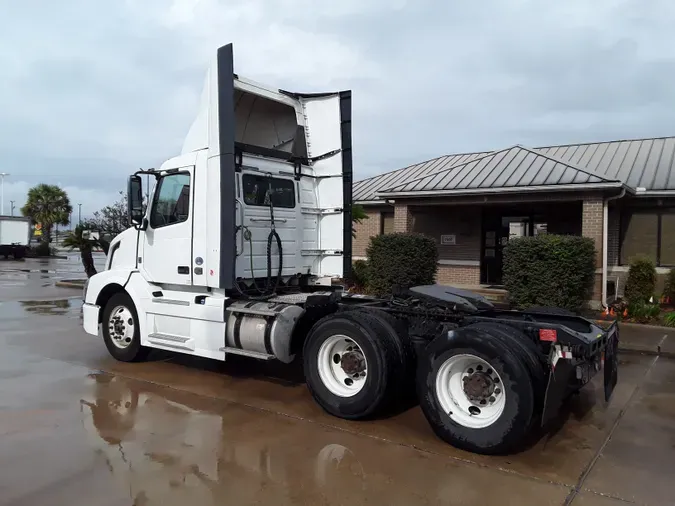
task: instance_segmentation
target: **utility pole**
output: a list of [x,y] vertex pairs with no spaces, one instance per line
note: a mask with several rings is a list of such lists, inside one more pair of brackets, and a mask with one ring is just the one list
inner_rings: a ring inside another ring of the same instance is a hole
[[78,209],[79,207],[78,216],[78,221],[81,226],[81,210],[82,204],[80,203],[78,203]]
[[11,174],[3,172],[1,173],[0,174],[0,215],[4,215],[4,180],[5,176],[9,176]]
[[14,216],[15,202],[14,200],[10,200],[10,212],[11,216]]

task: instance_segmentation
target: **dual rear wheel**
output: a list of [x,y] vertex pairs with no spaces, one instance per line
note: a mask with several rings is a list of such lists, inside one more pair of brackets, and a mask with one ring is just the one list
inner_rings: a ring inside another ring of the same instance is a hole
[[347,419],[370,418],[395,405],[397,399],[410,393],[410,386],[416,384],[421,409],[437,436],[454,446],[476,453],[492,454],[512,451],[525,440],[536,418],[539,380],[543,377],[543,369],[526,337],[511,327],[492,323],[471,325],[438,337],[427,346],[415,364],[403,326],[398,326],[395,319],[383,311],[354,310],[328,316],[315,325],[306,339],[303,354],[306,381],[313,398],[328,414]]

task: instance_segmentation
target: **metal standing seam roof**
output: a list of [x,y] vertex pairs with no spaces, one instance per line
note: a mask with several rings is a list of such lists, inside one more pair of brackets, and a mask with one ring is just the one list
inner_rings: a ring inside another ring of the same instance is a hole
[[[569,164],[578,170],[589,172],[596,177],[612,181],[619,181],[633,188],[643,188],[647,191],[675,191],[675,137],[656,138],[541,147],[530,150],[556,159],[558,163]],[[353,187],[353,197],[355,202],[375,202],[380,199],[375,194],[391,188],[397,189],[407,183],[447,170],[497,152],[483,152],[444,156],[387,173],[356,182]],[[525,171],[528,178],[538,162],[533,161],[529,169],[518,168],[518,172]],[[512,183],[511,179],[495,178],[494,184]],[[575,184],[584,177],[580,175]],[[567,179],[570,174],[563,174]]]
[[381,190],[378,194],[405,194],[409,192],[447,192],[544,187],[564,185],[574,187],[583,185],[622,186],[620,181],[607,179],[582,168],[522,146],[518,145],[490,153],[466,162],[460,163],[438,172]]

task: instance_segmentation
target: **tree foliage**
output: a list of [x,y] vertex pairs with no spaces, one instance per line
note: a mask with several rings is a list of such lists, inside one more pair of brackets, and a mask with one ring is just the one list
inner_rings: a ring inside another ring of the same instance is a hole
[[94,263],[92,252],[93,248],[98,245],[98,240],[89,238],[89,231],[82,225],[77,225],[75,229],[68,232],[62,243],[64,247],[70,248],[70,250],[78,249],[80,252],[81,260],[87,277],[91,277],[97,273]]
[[98,232],[99,236],[98,243],[107,256],[110,242],[114,237],[124,231],[129,227],[127,203],[127,196],[125,192],[119,191],[120,198],[112,204],[104,207],[100,210],[93,213],[93,217],[83,222],[83,227],[87,230]]
[[532,237],[524,237],[509,241],[508,245],[504,248],[503,271],[503,280],[509,295],[510,301],[517,307],[544,306],[564,308],[573,311],[579,311],[589,298],[593,285],[595,274],[595,250],[594,243],[590,238],[574,236],[546,234]]
[[26,203],[21,209],[23,215],[30,218],[35,223],[39,223],[42,225],[43,237],[43,242],[50,243],[53,225],[68,225],[72,211],[72,206],[66,192],[57,185],[39,184],[29,190]]

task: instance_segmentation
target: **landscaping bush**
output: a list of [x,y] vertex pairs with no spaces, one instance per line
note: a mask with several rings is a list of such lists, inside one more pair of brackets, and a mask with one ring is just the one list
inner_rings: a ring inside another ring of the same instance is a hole
[[51,255],[51,249],[48,242],[45,241],[41,241],[34,249],[35,255],[38,257],[46,257]]
[[409,233],[383,234],[372,238],[367,249],[368,265],[368,277],[367,288],[369,292],[379,296],[384,296],[392,293],[392,289],[396,285],[402,288],[408,288],[413,286],[433,284],[437,268],[438,252],[435,240],[424,235]]
[[355,286],[360,288],[364,288],[367,286],[368,278],[368,270],[369,266],[367,261],[363,260],[356,260],[352,266],[351,275],[349,281],[351,283]]
[[503,252],[503,279],[511,303],[518,308],[524,308],[532,306],[550,306],[564,308],[574,312],[579,311],[590,297],[595,275],[595,251],[594,242],[589,238],[573,236],[546,234],[532,237],[524,237],[509,241]]
[[659,304],[653,304],[642,301],[633,302],[628,304],[628,317],[638,323],[649,323],[660,316],[660,308]]
[[664,321],[664,325],[670,327],[675,327],[675,311],[666,314],[663,319]]
[[668,274],[666,279],[664,295],[669,299],[671,303],[675,303],[675,269],[671,269]]
[[631,262],[625,289],[625,298],[628,300],[629,304],[646,303],[654,294],[656,282],[656,271],[654,263],[650,259],[643,257],[636,257]]

